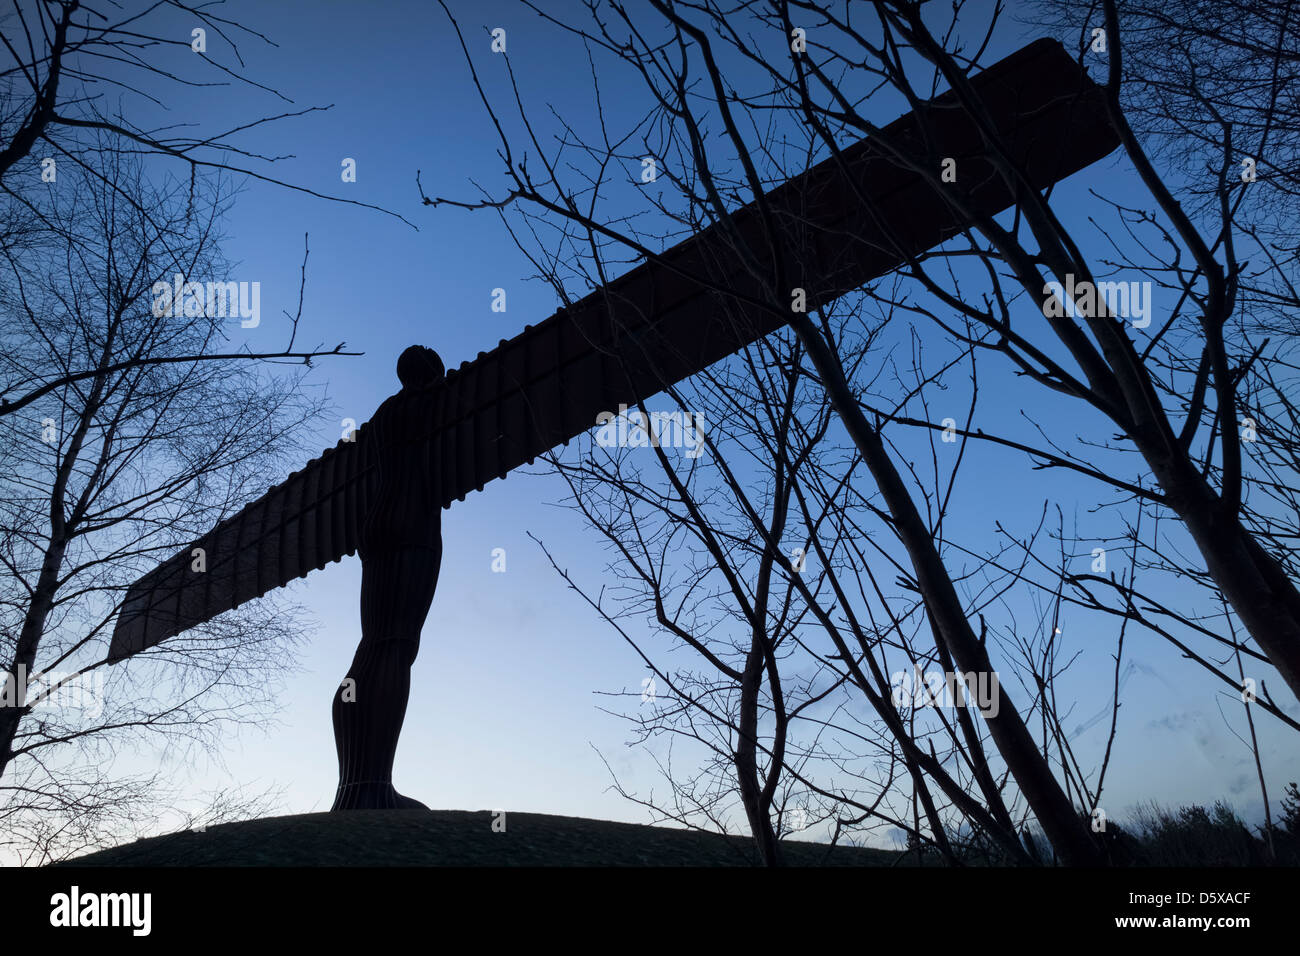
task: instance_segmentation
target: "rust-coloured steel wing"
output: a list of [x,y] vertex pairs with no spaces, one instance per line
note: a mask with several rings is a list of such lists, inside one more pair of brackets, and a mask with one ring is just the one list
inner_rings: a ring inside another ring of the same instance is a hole
[[[757,204],[750,204],[569,307],[461,366],[415,399],[427,405],[428,430],[416,440],[445,506],[594,426],[598,413],[645,399],[784,325],[782,313],[766,308],[762,281],[742,260],[738,249],[760,257],[759,270],[770,272],[766,226]],[[352,442],[342,442],[131,586],[119,616],[108,659],[120,660],[356,551],[358,531],[377,482],[371,445],[363,425]],[[963,217],[925,177],[882,156],[866,139],[764,195],[769,214],[785,248],[789,286],[805,288],[809,311],[896,268],[965,228]],[[1056,41],[1040,39],[971,78],[1011,157],[1034,188],[1043,189],[1103,157],[1119,144],[1102,111],[1100,90]],[[927,105],[932,155],[956,159],[961,193],[978,214],[989,215],[1007,208],[1014,198],[987,158],[976,123],[946,94]],[[916,116],[908,113],[884,129],[888,139],[917,149],[922,141]],[[194,571],[194,548],[206,552],[206,571]]]

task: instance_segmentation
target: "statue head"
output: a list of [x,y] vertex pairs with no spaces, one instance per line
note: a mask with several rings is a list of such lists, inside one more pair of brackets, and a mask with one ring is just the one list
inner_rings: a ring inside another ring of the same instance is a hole
[[445,376],[445,366],[436,351],[425,346],[413,345],[404,350],[397,361],[397,375],[404,389],[424,387],[434,384]]

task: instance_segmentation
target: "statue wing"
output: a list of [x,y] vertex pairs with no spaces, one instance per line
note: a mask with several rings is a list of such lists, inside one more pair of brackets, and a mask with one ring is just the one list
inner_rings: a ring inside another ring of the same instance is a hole
[[136,581],[127,592],[111,639],[108,661],[117,662],[351,553],[357,549],[357,526],[377,475],[357,432],[356,440],[340,442],[234,515]]

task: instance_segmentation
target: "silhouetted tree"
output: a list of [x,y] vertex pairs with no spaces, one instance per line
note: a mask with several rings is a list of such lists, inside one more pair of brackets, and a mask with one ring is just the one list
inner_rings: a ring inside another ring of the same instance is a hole
[[[16,0],[0,19],[0,43],[6,55],[0,73],[0,188],[8,199],[7,220],[0,228],[0,246],[12,254],[26,246],[26,233],[46,194],[81,177],[99,178],[109,187],[118,152],[155,157],[190,179],[208,173],[234,174],[332,201],[392,213],[362,202],[329,196],[275,176],[275,158],[261,155],[248,142],[263,126],[309,115],[328,107],[310,107],[256,117],[239,117],[225,129],[210,128],[207,123],[178,123],[166,112],[168,98],[196,88],[239,86],[260,90],[283,105],[292,101],[246,74],[238,43],[250,41],[273,45],[267,36],[220,14],[221,3],[189,3],[182,0],[126,4],[93,0]],[[7,380],[0,395],[0,415],[11,414],[66,384],[93,380],[99,369],[72,366]],[[315,357],[346,354],[341,346],[295,350],[296,322],[284,349],[256,354],[247,349],[194,356],[129,356],[122,361],[137,364],[196,359],[226,365],[233,362],[295,359],[308,364]],[[129,192],[121,200],[136,201]]]
[[[153,748],[161,756],[183,757],[189,747],[215,746],[230,726],[263,719],[301,628],[293,607],[280,600],[256,602],[109,670],[105,662],[110,632],[125,590],[134,579],[264,488],[266,470],[296,448],[295,432],[320,406],[299,388],[303,368],[271,376],[253,363],[220,363],[178,358],[212,354],[228,334],[229,317],[214,309],[160,309],[158,286],[171,286],[174,276],[222,275],[218,231],[226,201],[221,181],[206,176],[152,186],[137,156],[101,151],[102,176],[65,180],[39,207],[39,228],[26,232],[25,249],[0,254],[0,381],[55,381],[72,370],[94,370],[92,377],[71,377],[0,421],[0,655],[8,682],[0,712],[0,827],[17,852],[38,862],[138,833],[155,814],[168,780],[163,771],[137,773],[113,760],[118,751]],[[195,555],[194,573],[204,573],[204,555]]]

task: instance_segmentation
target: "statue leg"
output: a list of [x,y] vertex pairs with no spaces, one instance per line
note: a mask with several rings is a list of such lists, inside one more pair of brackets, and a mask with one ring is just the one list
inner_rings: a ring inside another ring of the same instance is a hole
[[418,651],[420,635],[436,586],[441,555],[441,548],[419,547],[362,555],[361,617],[362,637],[347,677],[333,698],[332,713],[339,764],[339,784],[332,810],[363,809],[424,808],[424,804],[398,793],[392,783],[393,763],[409,697],[410,669]]

